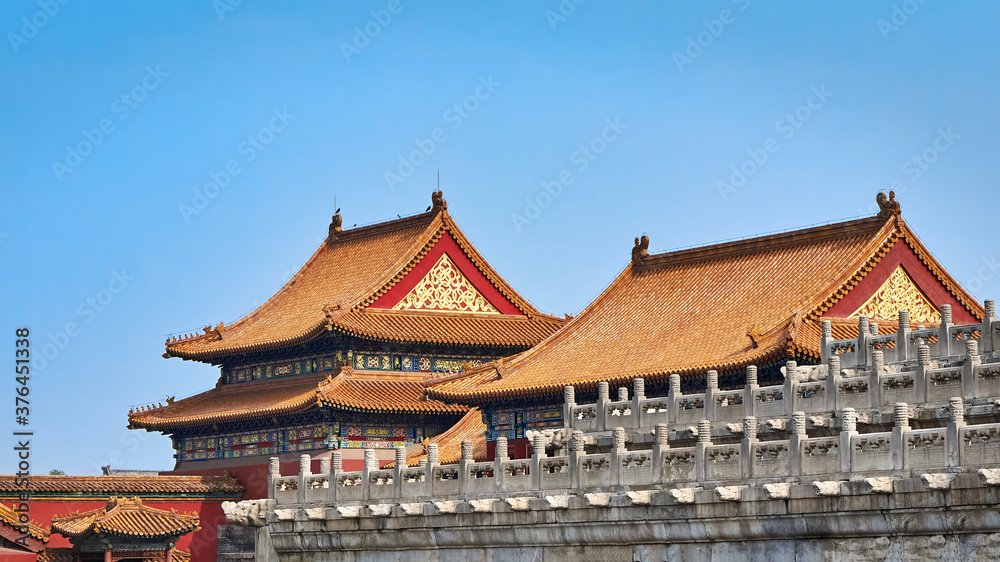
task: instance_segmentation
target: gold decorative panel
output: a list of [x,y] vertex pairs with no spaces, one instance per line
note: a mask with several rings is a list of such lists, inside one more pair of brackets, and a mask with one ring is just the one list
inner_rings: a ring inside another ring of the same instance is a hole
[[898,265],[891,275],[866,303],[859,308],[852,316],[865,315],[872,319],[891,321],[898,321],[898,310],[908,310],[911,323],[940,323],[941,316],[938,310],[930,303],[903,268]]
[[499,314],[499,311],[484,298],[458,269],[446,253],[442,256],[420,281],[393,309],[400,310],[431,310],[461,312],[471,312]]

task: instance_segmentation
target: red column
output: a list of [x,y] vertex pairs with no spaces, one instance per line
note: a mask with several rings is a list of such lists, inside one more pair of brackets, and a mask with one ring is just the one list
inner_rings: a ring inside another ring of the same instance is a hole
[[112,554],[111,550],[106,550],[105,553],[104,558],[105,562],[112,562]]
[[172,562],[172,554],[174,550],[174,548],[169,548],[165,553],[165,555],[164,562]]

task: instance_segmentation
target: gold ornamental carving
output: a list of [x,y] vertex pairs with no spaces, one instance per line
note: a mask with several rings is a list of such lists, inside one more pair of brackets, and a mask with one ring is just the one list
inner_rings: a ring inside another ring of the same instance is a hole
[[398,310],[427,310],[499,314],[498,310],[487,301],[458,269],[446,253],[442,256],[420,281],[393,309]]
[[898,265],[891,275],[866,303],[859,308],[852,316],[866,315],[870,318],[888,321],[897,321],[899,310],[908,310],[910,321],[918,323],[940,323],[941,319],[940,312],[930,303],[903,268]]

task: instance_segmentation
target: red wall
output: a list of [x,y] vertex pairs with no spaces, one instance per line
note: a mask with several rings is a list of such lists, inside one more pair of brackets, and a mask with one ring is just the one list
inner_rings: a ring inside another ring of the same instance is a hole
[[[215,562],[217,558],[216,538],[218,525],[225,524],[225,519],[221,506],[221,501],[210,500],[194,501],[160,500],[150,498],[143,501],[143,504],[154,508],[166,510],[174,509],[183,513],[198,512],[201,529],[180,539],[176,548],[180,550],[191,550],[193,562]],[[53,517],[69,515],[77,511],[84,512],[107,506],[107,500],[87,499],[33,499],[29,502],[31,519],[44,527],[50,526]],[[46,547],[71,547],[69,540],[61,534],[53,533]],[[9,506],[16,506],[16,502],[6,499],[2,502]]]

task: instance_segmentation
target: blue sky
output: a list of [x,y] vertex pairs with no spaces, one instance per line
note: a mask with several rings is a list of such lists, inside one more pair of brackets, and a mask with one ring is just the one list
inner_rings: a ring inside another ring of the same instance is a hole
[[[167,437],[125,430],[128,407],[211,388],[219,373],[209,366],[160,357],[166,335],[238,318],[271,295],[304,262],[324,237],[336,199],[348,227],[424,211],[441,170],[441,185],[458,224],[503,276],[539,308],[555,314],[579,312],[627,263],[634,236],[647,233],[654,252],[873,214],[875,192],[895,186],[906,219],[950,272],[980,299],[1000,296],[1000,253],[992,227],[1000,121],[996,103],[1000,8],[996,3],[898,2],[768,3],[751,0],[699,2],[395,2],[149,2],[125,4],[19,0],[0,3],[3,133],[0,137],[0,354],[13,364],[15,327],[30,326],[35,351],[52,342],[50,356],[31,378],[32,469],[94,474],[107,462],[119,468],[170,469],[173,461]],[[12,380],[2,426],[15,431]],[[0,473],[15,470],[15,455],[5,447]]]

